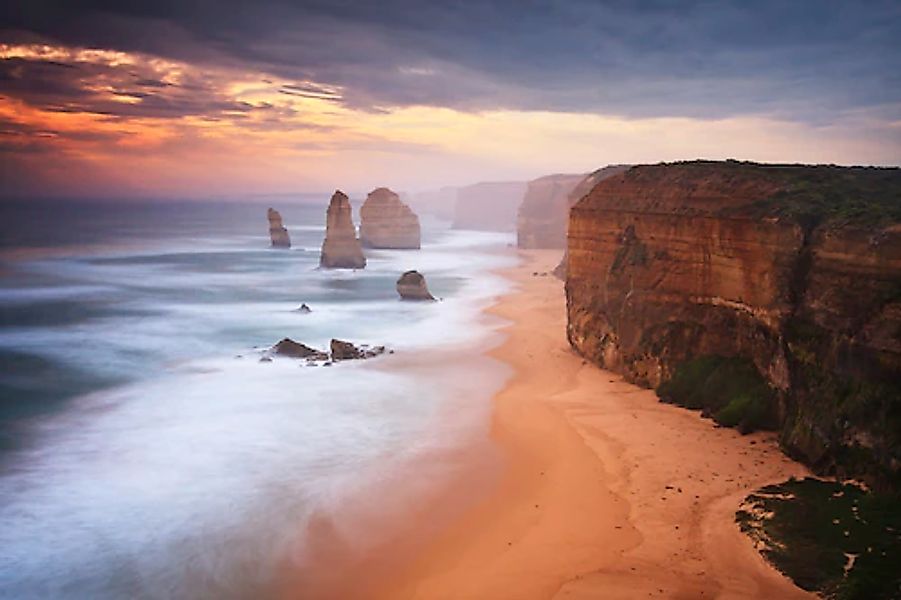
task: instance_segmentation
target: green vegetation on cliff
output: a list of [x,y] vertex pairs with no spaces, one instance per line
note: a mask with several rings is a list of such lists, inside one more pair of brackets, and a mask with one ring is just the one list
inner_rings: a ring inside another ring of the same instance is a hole
[[[796,388],[790,400],[789,422],[793,426],[783,431],[783,440],[792,440],[786,446],[797,451],[816,467],[830,474],[861,477],[882,489],[901,490],[901,473],[886,466],[897,463],[901,444],[901,382],[896,377],[874,374],[869,377],[854,376],[841,369],[826,370],[822,365],[828,356],[831,363],[851,362],[849,347],[835,341],[831,334],[808,319],[793,318],[786,328],[788,356],[796,376]],[[799,398],[816,408],[802,413],[796,409]],[[874,444],[872,440],[880,440],[881,444]],[[844,440],[840,445],[833,440]]]
[[758,429],[775,429],[778,425],[775,412],[775,394],[751,362],[745,358],[708,355],[695,358],[679,364],[670,379],[660,385],[656,391],[662,400],[692,409],[699,409],[712,416],[715,421],[723,426],[736,427],[745,434]]
[[824,481],[808,478],[767,486],[748,496],[735,517],[742,530],[753,539],[764,556],[802,588],[820,593],[829,598],[845,600],[876,600],[901,598],[901,504],[897,496],[872,494],[855,485]]
[[781,189],[769,198],[761,199],[745,207],[725,209],[722,213],[725,217],[734,212],[757,217],[784,217],[806,223],[826,223],[838,226],[845,225],[876,227],[901,222],[901,169],[893,167],[840,167],[833,165],[820,165],[764,164],[742,161],[729,160],[724,162],[708,161],[687,161],[672,164],[684,169],[697,169],[732,178],[761,178],[777,184]]

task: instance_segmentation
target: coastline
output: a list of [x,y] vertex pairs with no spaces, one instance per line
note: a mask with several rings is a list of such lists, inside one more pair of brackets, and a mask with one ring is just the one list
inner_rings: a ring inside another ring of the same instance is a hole
[[[734,512],[746,494],[763,485],[807,474],[806,468],[782,455],[773,433],[759,433],[743,436],[733,429],[718,428],[694,412],[659,402],[653,391],[638,388],[574,355],[566,342],[563,284],[551,276],[532,276],[534,272],[548,273],[560,258],[557,251],[522,251],[520,265],[501,272],[517,287],[485,312],[509,321],[506,341],[486,354],[513,367],[513,375],[495,396],[490,435],[502,455],[502,471],[493,488],[407,557],[416,557],[375,572],[365,564],[359,565],[370,598],[633,598],[638,597],[813,598],[765,562],[734,522]],[[407,526],[415,532],[417,522],[426,515],[412,517]]]

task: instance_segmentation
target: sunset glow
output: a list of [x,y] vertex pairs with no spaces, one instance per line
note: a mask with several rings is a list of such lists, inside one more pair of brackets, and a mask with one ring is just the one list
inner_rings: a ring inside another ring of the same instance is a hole
[[[554,78],[524,83],[501,74],[492,82],[493,65],[473,65],[467,56],[442,49],[409,54],[402,38],[386,37],[381,30],[351,19],[343,27],[329,20],[305,40],[282,32],[267,40],[248,38],[243,56],[226,49],[200,50],[189,32],[178,30],[178,45],[146,44],[160,53],[103,45],[70,45],[8,29],[0,49],[0,133],[2,191],[5,196],[203,197],[327,190],[337,186],[361,190],[385,183],[408,190],[469,183],[485,178],[526,179],[557,171],[589,170],[608,163],[735,157],[762,161],[895,164],[901,154],[901,124],[898,100],[890,95],[894,82],[877,83],[867,103],[809,97],[807,108],[788,97],[780,108],[741,101],[743,88],[751,97],[777,87],[747,66],[712,80],[699,69],[696,82],[662,70],[639,80],[625,75],[581,75],[580,90],[566,91]],[[679,97],[683,83],[708,92],[697,101],[712,106],[707,115],[685,106]],[[331,52],[310,45],[329,28],[351,32]],[[604,101],[624,93],[634,94],[634,102]],[[640,55],[638,65],[655,64],[658,58]],[[788,90],[800,72],[777,84]],[[544,107],[529,98],[550,95]],[[478,90],[468,99],[461,95],[469,89]]]

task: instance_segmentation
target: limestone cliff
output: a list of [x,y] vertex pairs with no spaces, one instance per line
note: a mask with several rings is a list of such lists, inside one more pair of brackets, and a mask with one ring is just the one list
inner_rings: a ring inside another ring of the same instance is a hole
[[526,184],[522,182],[486,182],[463,187],[458,190],[453,225],[453,229],[470,229],[488,231],[512,231],[516,225],[516,213],[526,188]]
[[365,247],[392,249],[420,249],[420,224],[418,216],[402,201],[396,193],[387,188],[377,188],[368,194],[367,198],[360,210],[360,241]]
[[558,174],[543,177],[530,181],[517,214],[517,245],[521,248],[564,248],[567,218],[570,205],[569,197],[574,188],[585,178],[584,174],[573,175],[565,174]]
[[271,242],[271,247],[276,248],[291,248],[291,243],[290,238],[287,230],[282,223],[282,218],[279,212],[272,208],[267,209],[267,216],[269,224],[269,230]]
[[352,209],[347,195],[338,190],[332,196],[327,212],[327,223],[326,232],[321,251],[320,266],[324,268],[348,268],[357,269],[365,267],[366,261],[359,241],[356,236],[356,231],[352,218]]
[[[901,188],[901,170],[891,169],[760,165],[730,161],[663,164],[636,167],[602,181],[572,208],[569,222],[567,294],[568,338],[578,352],[604,367],[624,374],[631,381],[675,393],[688,382],[698,403],[732,425],[749,419],[779,427],[784,448],[821,471],[862,476],[882,486],[898,487],[901,470]],[[731,387],[736,389],[726,406],[706,406],[703,400]],[[757,375],[766,384],[761,388],[752,382]]]

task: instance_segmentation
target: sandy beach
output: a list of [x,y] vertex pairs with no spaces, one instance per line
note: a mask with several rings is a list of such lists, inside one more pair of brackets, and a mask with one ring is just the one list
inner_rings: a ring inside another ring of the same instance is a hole
[[496,395],[491,433],[503,456],[504,468],[495,488],[416,553],[416,560],[385,575],[369,592],[380,598],[460,599],[493,598],[811,598],[765,562],[734,523],[733,514],[742,498],[755,487],[807,473],[804,467],[783,456],[772,433],[741,435],[732,429],[718,428],[695,412],[659,403],[652,391],[641,389],[580,359],[566,343],[563,283],[547,274],[560,256],[554,251],[523,252],[521,265],[504,273],[517,287],[489,311],[510,321],[505,342],[489,354],[515,369],[506,387]]

